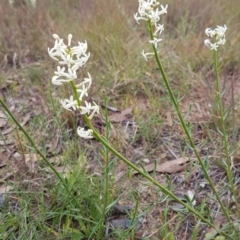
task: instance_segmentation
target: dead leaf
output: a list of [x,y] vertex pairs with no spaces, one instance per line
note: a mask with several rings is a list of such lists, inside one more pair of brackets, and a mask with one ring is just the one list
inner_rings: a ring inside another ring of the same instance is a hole
[[51,143],[46,144],[47,150],[47,152],[52,154],[56,154],[60,153],[61,149],[62,149],[61,140],[61,131],[59,129],[56,131],[56,135],[54,136],[56,136]]
[[38,160],[40,159],[38,155],[39,154],[33,153],[29,153],[31,154],[26,154],[24,155],[25,161],[25,163],[31,173],[35,173],[36,171],[35,165]]
[[220,227],[223,221],[222,220],[219,216],[217,216],[214,223],[215,226],[215,230],[214,228],[210,228],[206,234],[205,233],[205,237],[204,240],[208,240],[215,239],[215,237],[218,233],[218,231],[216,229],[220,229]]
[[9,145],[14,143],[14,141],[10,140],[0,140],[0,146],[2,146]]
[[2,194],[6,193],[12,189],[12,187],[10,186],[1,186],[0,189],[0,194]]
[[50,163],[54,164],[55,165],[61,165],[61,162],[62,164],[64,160],[64,156],[62,155],[59,155],[49,158]]
[[15,125],[14,127],[10,127],[2,131],[2,134],[5,135],[6,135],[12,132],[16,127]]
[[112,122],[122,122],[126,120],[127,120],[127,115],[131,114],[133,109],[131,106],[130,108],[128,108],[124,110],[119,113],[117,113],[117,112],[110,115],[109,116],[109,121]]
[[106,108],[109,110],[107,111],[118,112],[116,113],[121,113],[121,111],[114,107],[110,106],[106,106],[102,104],[101,103],[101,107]]
[[[156,172],[165,173],[174,173],[178,172],[182,170],[186,167],[186,163],[191,160],[187,157],[182,157],[177,159],[168,161],[159,165],[157,163],[156,168]],[[153,163],[149,164],[144,167],[147,172],[151,172],[154,171],[155,165],[156,164]],[[133,174],[137,174],[136,170],[135,172],[134,170]]]
[[30,121],[31,115],[29,114],[27,114],[24,118],[22,122],[21,121],[21,126],[24,126],[27,122],[28,124],[29,119]]
[[16,152],[11,156],[13,156],[15,160],[19,161],[23,160],[23,154],[18,153],[20,152]]
[[171,112],[169,111],[166,113],[167,121],[168,126],[172,127],[173,125],[172,117],[171,116]]
[[1,184],[3,182],[5,182],[5,180],[6,180],[12,176],[13,176],[16,171],[12,172],[8,172],[4,174],[4,175],[0,180]]
[[11,105],[13,106],[9,106],[11,107],[9,108],[12,113],[15,109],[15,105]]

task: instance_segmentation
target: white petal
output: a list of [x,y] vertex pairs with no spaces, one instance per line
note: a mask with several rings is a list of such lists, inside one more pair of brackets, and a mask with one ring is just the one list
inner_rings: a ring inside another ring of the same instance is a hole
[[93,138],[93,134],[92,136],[93,131],[91,129],[85,130],[84,128],[78,127],[77,130],[77,134],[81,137],[86,139],[90,139]]
[[190,190],[189,191],[188,189],[187,194],[189,198],[192,203],[193,206],[196,205],[196,200],[194,200],[195,196],[194,192]]

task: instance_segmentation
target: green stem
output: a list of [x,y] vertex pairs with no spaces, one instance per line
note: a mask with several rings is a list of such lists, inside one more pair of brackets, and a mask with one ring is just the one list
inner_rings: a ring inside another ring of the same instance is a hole
[[[219,232],[219,231],[220,230],[216,229],[215,225],[206,219],[186,203],[182,201],[171,192],[149,175],[144,172],[139,168],[128,160],[112,147],[106,139],[100,135],[96,129],[95,129],[90,120],[86,115],[82,115],[85,121],[88,126],[93,132],[93,136],[107,148],[116,156],[131,168],[137,172],[156,186],[164,193],[186,208],[196,216],[204,222]],[[71,85],[73,89],[75,99],[77,99],[78,103],[78,104],[82,102],[78,99],[77,90],[75,84],[71,81]],[[223,232],[221,234],[232,239],[229,235]]]
[[[174,95],[168,80],[165,73],[158,55],[157,50],[154,45],[153,43],[152,45],[153,49],[157,63],[163,78],[164,82],[166,86],[172,102],[176,111],[182,127],[186,135],[190,145],[193,150],[196,157],[199,162],[200,165],[208,182],[214,193],[223,211],[229,222],[231,222],[231,221],[230,217],[221,200],[218,193],[217,192],[211,179],[208,174],[203,162],[197,150],[189,132],[186,125],[179,108],[179,105]],[[153,35],[152,26],[150,21],[149,19],[148,23],[151,40],[153,40],[154,36]]]
[[[134,223],[136,218],[138,208],[139,202],[139,198],[138,194],[133,193],[135,201],[136,202],[132,217],[130,218],[132,218],[130,226],[133,226]],[[134,231],[134,228],[133,229]]]
[[[98,234],[98,239],[101,240],[103,236],[103,232],[104,226],[105,217],[108,201],[109,182],[109,149],[104,146],[105,160],[105,169],[104,173],[105,177],[104,194],[103,201],[103,206],[101,218],[100,223],[100,228]],[[108,117],[108,111],[106,110],[105,118],[106,124],[106,138],[108,141],[109,137],[109,129],[110,127]],[[107,110],[108,100],[105,94],[104,97],[105,107]]]
[[3,101],[4,100],[0,99],[0,102],[3,107],[9,115],[11,118],[19,128],[22,131],[37,153],[41,156],[44,161],[48,166],[53,171],[55,175],[59,180],[67,191],[69,195],[74,201],[77,207],[78,206],[80,210],[81,206],[80,204],[73,195],[71,191],[69,189],[65,181],[60,175],[57,171],[49,161],[37,147],[33,140],[32,139],[29,135],[21,125],[11,112],[7,106]]
[[234,183],[231,168],[231,162],[230,155],[228,147],[228,138],[225,126],[225,121],[224,116],[222,103],[220,89],[219,73],[218,68],[218,60],[217,51],[213,50],[213,57],[215,74],[216,82],[216,96],[217,106],[219,110],[220,114],[221,126],[221,132],[223,136],[223,141],[225,153],[227,161],[226,160],[227,166],[227,168],[226,168],[228,179],[230,183],[230,187],[233,194],[238,216],[240,216],[240,211],[238,202],[237,197],[236,188],[235,190]]

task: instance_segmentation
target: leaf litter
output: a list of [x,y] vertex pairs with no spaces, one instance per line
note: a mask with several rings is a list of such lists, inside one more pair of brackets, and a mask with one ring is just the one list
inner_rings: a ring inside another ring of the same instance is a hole
[[[158,164],[154,163],[151,163],[145,166],[144,165],[144,170],[148,172],[152,172],[155,171],[161,173],[174,173],[179,172],[185,169],[186,169],[186,162],[187,164],[190,160],[189,158],[187,157],[184,157],[169,161],[162,163]],[[137,174],[136,170],[135,172],[134,170],[133,174]],[[191,162],[192,160],[191,158]]]

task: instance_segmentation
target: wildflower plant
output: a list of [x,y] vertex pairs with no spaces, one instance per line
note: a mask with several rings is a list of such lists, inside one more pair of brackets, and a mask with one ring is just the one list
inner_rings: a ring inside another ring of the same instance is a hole
[[[135,19],[138,24],[140,20],[146,21],[148,28],[150,36],[149,42],[152,46],[153,52],[145,53],[143,49],[142,53],[141,53],[147,62],[150,57],[155,56],[155,58],[167,89],[171,101],[175,109],[190,146],[194,153],[204,173],[204,175],[210,186],[224,214],[230,223],[232,223],[231,219],[225,207],[222,202],[218,193],[209,175],[206,167],[203,160],[198,152],[191,136],[189,128],[188,128],[184,118],[181,113],[178,102],[174,95],[168,79],[162,66],[160,58],[158,53],[159,49],[159,45],[162,40],[158,35],[161,35],[164,29],[163,25],[159,23],[161,15],[167,13],[168,4],[165,7],[155,0],[138,0],[139,4],[138,11],[134,16]],[[209,28],[205,31],[208,37],[213,38],[213,43],[208,39],[203,42],[207,45],[211,50],[214,50],[215,67],[217,82],[217,93],[220,100],[218,70],[216,62],[216,56],[217,48],[221,45],[225,44],[225,32],[227,28],[225,24],[223,28],[219,26],[216,29],[212,30]],[[229,180],[231,180],[232,190],[236,198],[236,192],[233,186],[229,160],[227,162],[228,167],[228,172]],[[225,145],[226,153],[229,157],[227,145]],[[224,235],[230,237],[225,233],[221,233]],[[205,220],[198,216],[202,220],[205,222]],[[225,121],[222,121],[223,126]],[[226,138],[226,131],[225,136]],[[223,113],[222,116],[223,119]],[[224,142],[227,143],[227,141]]]
[[224,159],[227,174],[230,185],[230,188],[233,195],[234,203],[235,201],[238,216],[240,216],[238,200],[237,199],[237,193],[234,184],[234,180],[231,169],[231,159],[230,148],[228,144],[228,135],[225,126],[225,120],[226,116],[224,114],[221,97],[222,96],[220,84],[219,70],[218,63],[218,57],[217,52],[218,48],[220,45],[224,45],[226,42],[225,34],[227,29],[226,25],[222,26],[218,26],[214,29],[208,28],[205,30],[205,34],[213,40],[208,39],[204,40],[204,44],[208,47],[213,51],[213,57],[216,85],[215,92],[216,104],[216,111],[219,112],[220,118],[220,129],[218,126],[218,130],[221,134],[223,139],[223,145],[225,153],[226,161]]

